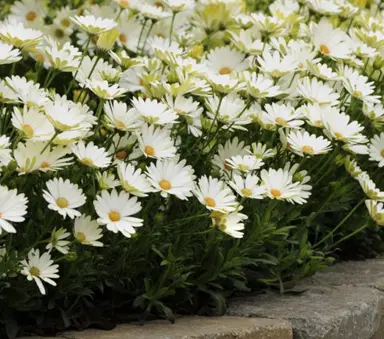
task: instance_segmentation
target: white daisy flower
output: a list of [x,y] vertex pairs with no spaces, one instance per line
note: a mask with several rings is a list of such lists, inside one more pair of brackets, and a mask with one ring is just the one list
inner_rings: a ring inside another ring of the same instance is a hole
[[209,73],[205,74],[206,79],[215,91],[222,93],[229,93],[238,91],[243,88],[243,84],[240,84],[239,80],[235,78],[233,78],[229,75],[217,75]]
[[221,231],[229,235],[234,238],[243,238],[244,220],[248,219],[248,216],[244,214],[236,212],[228,213],[224,213],[217,211],[213,211],[211,214],[211,218],[213,226],[218,228]]
[[126,103],[121,102],[115,101],[110,101],[104,104],[104,110],[105,114],[104,117],[108,127],[115,128],[121,131],[132,131],[140,127],[143,123],[136,109],[129,109]]
[[229,31],[230,37],[231,37],[231,41],[235,47],[244,53],[251,54],[259,54],[263,50],[264,44],[261,39],[261,34],[257,31],[251,28],[249,29],[242,29],[238,32]]
[[122,88],[127,89],[128,92],[135,92],[144,90],[142,76],[147,73],[145,68],[141,66],[136,66],[138,67],[132,67],[124,71],[121,75],[119,82],[119,86]]
[[61,178],[55,178],[46,182],[47,190],[43,190],[43,198],[49,203],[48,208],[52,210],[56,211],[65,218],[68,216],[73,220],[76,216],[80,216],[82,214],[76,209],[85,204],[86,200],[83,190],[79,188],[77,184],[72,184],[69,179],[64,180]]
[[227,140],[224,145],[220,144],[218,148],[218,153],[213,157],[212,164],[217,167],[218,167],[221,172],[225,171],[229,171],[232,169],[227,162],[227,159],[237,155],[242,156],[249,154],[250,147],[245,145],[244,141],[241,141],[236,137],[231,140]]
[[256,158],[261,159],[266,159],[274,157],[277,153],[277,151],[274,147],[274,149],[271,149],[267,148],[267,145],[263,144],[259,142],[260,143],[252,143],[251,148],[252,146],[252,150],[248,152],[256,157]]
[[324,132],[331,138],[344,142],[353,143],[363,143],[367,142],[367,137],[360,133],[365,129],[356,121],[350,121],[350,116],[344,113],[341,113],[335,110],[325,110],[323,113],[323,121],[325,128]]
[[53,39],[49,37],[45,39],[45,46],[38,49],[43,52],[51,67],[58,70],[62,72],[72,72],[77,70],[79,66],[80,62],[81,53],[77,48],[73,46],[68,42],[62,44],[57,42]]
[[14,63],[18,61],[22,58],[18,49],[14,49],[12,45],[7,44],[0,42],[0,65]]
[[258,56],[257,60],[260,65],[261,70],[274,78],[279,78],[287,74],[295,71],[298,67],[298,62],[290,55],[286,55],[281,58],[279,51],[275,51],[271,54],[268,50],[264,50],[262,57]]
[[304,79],[300,79],[297,86],[297,90],[299,94],[311,103],[326,104],[333,106],[339,103],[338,98],[339,100],[339,93],[335,92],[332,87],[325,83],[314,78],[310,79],[309,77],[305,77]]
[[100,226],[96,220],[92,220],[90,216],[81,215],[81,216],[75,219],[73,230],[73,234],[76,240],[83,245],[98,247],[103,247],[103,243],[97,240],[102,239],[103,233],[102,235],[102,230]]
[[350,37],[344,32],[338,28],[334,29],[332,25],[325,16],[323,17],[317,25],[313,22],[310,23],[310,29],[312,37],[312,40],[317,50],[319,50],[323,55],[338,59],[348,59],[352,51],[352,43]]
[[0,138],[0,165],[3,166],[8,166],[8,165],[12,159],[11,153],[12,151],[10,147],[11,146],[10,139],[9,137],[5,135],[1,135]]
[[140,168],[136,168],[131,164],[126,164],[122,162],[118,164],[117,169],[118,174],[122,188],[127,192],[133,195],[140,197],[146,197],[149,193],[153,191],[151,184]]
[[165,11],[163,10],[163,6],[159,6],[153,5],[147,2],[146,2],[139,1],[134,3],[134,9],[135,9],[141,13],[146,19],[151,19],[156,21],[164,19],[172,15],[172,12]]
[[123,191],[119,193],[114,189],[110,192],[103,190],[96,198],[94,202],[95,210],[99,217],[96,221],[101,225],[106,225],[107,229],[112,232],[115,233],[121,232],[125,237],[129,238],[136,233],[135,227],[141,227],[144,220],[131,216],[138,213],[142,208],[141,203],[139,202],[137,197],[132,197],[127,193]]
[[39,249],[31,249],[28,254],[28,259],[21,261],[22,268],[21,270],[21,274],[25,275],[29,281],[34,280],[40,290],[41,294],[46,295],[46,290],[43,284],[43,282],[47,283],[53,286],[56,286],[56,282],[51,279],[59,279],[58,270],[59,265],[53,263],[55,262],[51,259],[51,255],[47,252],[43,253],[40,257],[40,253]]
[[364,192],[367,196],[368,198],[373,200],[384,201],[384,192],[377,188],[375,183],[374,183],[366,172],[361,172],[357,178]]
[[202,176],[199,180],[194,190],[194,193],[197,198],[207,209],[223,213],[227,213],[235,211],[238,206],[238,201],[237,203],[236,198],[231,190],[224,182],[212,177]]
[[87,166],[94,168],[104,168],[109,166],[111,162],[111,158],[109,156],[107,151],[103,148],[97,147],[92,141],[86,145],[83,141],[77,143],[70,146],[71,151],[72,151],[81,163]]
[[125,16],[117,28],[120,33],[116,43],[120,46],[123,46],[132,52],[137,53],[137,49],[140,36],[140,33],[142,29],[142,24],[140,20],[135,16],[130,18]]
[[369,212],[369,213],[372,218],[378,225],[383,226],[384,226],[384,205],[382,202],[378,202],[375,200],[366,200],[365,203]]
[[156,192],[160,192],[162,197],[167,197],[168,194],[173,195],[182,200],[186,200],[192,196],[192,190],[194,186],[194,179],[195,181],[194,171],[190,165],[186,165],[186,160],[177,161],[179,160],[176,158],[173,159],[157,160],[156,164],[152,163],[147,167],[146,173],[151,184]]
[[117,23],[113,20],[99,17],[96,17],[92,15],[88,15],[84,16],[75,16],[70,18],[73,22],[81,28],[81,29],[90,34],[100,34],[104,32],[108,31],[116,27]]
[[262,127],[269,130],[275,130],[278,126],[292,128],[299,128],[304,122],[300,119],[302,116],[300,111],[293,108],[290,103],[285,104],[283,103],[273,103],[271,104],[266,104],[264,107],[264,111],[260,112],[258,119]]
[[114,174],[107,172],[109,171],[105,171],[101,173],[100,172],[96,172],[96,176],[99,185],[102,190],[105,190],[117,187],[120,185],[120,182],[116,179]]
[[0,27],[0,37],[4,42],[12,45],[16,47],[21,49],[26,48],[31,49],[35,47],[39,42],[43,36],[42,32],[31,28],[27,28],[20,22],[13,20],[9,20],[4,22]]
[[163,0],[164,4],[172,10],[172,12],[177,13],[182,12],[180,11],[192,10],[195,6],[196,4],[194,0]]
[[163,128],[157,127],[157,128],[153,125],[149,125],[149,126],[145,124],[140,131],[137,131],[137,137],[139,144],[141,150],[145,156],[158,159],[165,158],[171,158],[175,156],[177,150],[171,137],[171,130],[167,128]]
[[331,142],[321,136],[317,137],[315,134],[310,135],[307,131],[303,130],[295,131],[291,130],[287,136],[288,148],[293,152],[298,155],[303,157],[309,155],[309,156],[323,154],[328,153],[331,149]]
[[265,170],[265,169],[261,171],[260,176],[263,184],[266,188],[266,196],[272,199],[285,200],[297,196],[300,191],[298,182],[293,183],[292,179],[292,175],[286,170],[280,169],[277,170],[273,169]]
[[52,232],[50,237],[49,242],[46,247],[46,249],[49,253],[54,249],[63,254],[67,254],[69,251],[71,241],[66,240],[70,235],[70,233],[68,232],[63,228],[56,230],[56,227]]
[[0,102],[5,103],[15,103],[19,101],[18,96],[13,89],[12,89],[8,86],[4,80],[0,80]]
[[95,95],[102,99],[107,100],[112,100],[119,97],[123,96],[127,91],[126,89],[122,88],[117,84],[112,85],[110,86],[107,80],[95,80],[91,79],[91,80],[87,79],[86,82],[86,87],[92,91]]
[[274,85],[274,81],[272,79],[268,78],[261,74],[251,73],[246,73],[246,79],[245,77],[247,89],[250,95],[256,98],[274,97],[282,93],[278,85]]
[[37,109],[33,107],[28,109],[25,105],[22,112],[20,108],[14,107],[12,117],[12,125],[17,129],[21,131],[26,138],[35,141],[46,141],[50,140],[53,136],[55,132],[54,128],[46,116]]
[[137,111],[140,115],[143,120],[149,124],[159,125],[172,124],[176,122],[179,116],[172,110],[170,110],[166,104],[159,102],[156,99],[152,100],[148,98],[145,101],[141,98],[132,98],[132,104]]
[[343,83],[348,92],[354,97],[368,103],[372,104],[376,104],[380,102],[380,96],[376,95],[372,95],[375,89],[374,82],[369,82],[368,77],[360,75],[357,70],[347,66],[341,69]]
[[259,184],[259,178],[255,175],[248,173],[244,179],[241,175],[233,174],[232,180],[228,182],[229,186],[235,190],[242,198],[259,199],[263,199],[265,195],[266,189],[264,186]]
[[226,159],[226,162],[229,167],[235,170],[246,173],[251,172],[260,168],[264,165],[264,162],[260,159],[256,157],[253,155],[245,155],[243,156],[237,155],[230,158]]
[[180,45],[175,41],[170,41],[169,38],[166,38],[158,36],[155,36],[148,39],[148,43],[150,52],[150,54],[155,56],[168,65],[174,67],[178,66],[178,59],[184,52]]
[[239,72],[244,70],[250,66],[250,64],[243,53],[236,51],[232,49],[228,45],[223,47],[218,47],[210,51],[206,58],[203,62],[206,67],[207,72],[209,72],[215,75],[228,75],[233,73],[231,72]]
[[384,108],[383,104],[377,103],[379,104],[374,105],[370,103],[364,103],[362,112],[363,110],[364,115],[374,122],[378,123],[380,126],[380,124],[384,124]]
[[66,96],[61,97],[56,95],[53,101],[48,102],[44,107],[44,111],[47,117],[56,129],[64,132],[65,131],[84,129],[89,129],[97,123],[97,119],[89,109],[88,105],[83,105],[79,103],[75,103],[69,100],[67,100]]
[[6,83],[15,93],[20,101],[25,105],[29,107],[35,107],[41,109],[48,100],[47,94],[45,90],[41,89],[39,84],[32,81],[27,81],[25,77],[13,76],[5,78]]
[[17,223],[22,222],[25,220],[24,216],[27,212],[27,206],[28,200],[24,194],[18,194],[16,189],[9,190],[6,186],[0,186],[0,235],[3,230],[9,233],[16,233],[16,229],[14,227],[10,222],[15,222]]
[[313,63],[307,62],[307,68],[309,72],[310,72],[317,77],[323,80],[330,81],[336,81],[340,80],[340,75],[336,72],[326,64],[322,63]]
[[22,0],[20,1],[16,1],[12,6],[10,12],[9,18],[15,21],[23,23],[29,27],[39,28],[44,25],[44,17],[46,16],[40,0]]
[[169,108],[173,110],[178,115],[180,120],[184,120],[187,124],[189,133],[196,137],[202,136],[201,126],[202,127],[200,118],[203,111],[203,108],[199,106],[198,102],[194,101],[192,97],[187,98],[181,95],[174,97],[170,95],[166,95],[166,101],[165,101]]
[[369,160],[374,161],[378,162],[378,167],[383,167],[384,165],[384,132],[383,132],[379,135],[374,135],[374,137],[370,140],[369,149]]
[[318,128],[322,128],[324,127],[323,118],[323,112],[325,111],[338,112],[337,108],[325,105],[319,105],[318,103],[314,103],[312,104],[308,103],[308,104],[302,106],[298,109],[302,114],[308,124],[314,127]]
[[207,116],[213,121],[211,122],[217,121],[223,124],[223,128],[226,129],[230,128],[237,129],[241,129],[246,130],[243,126],[251,123],[252,121],[247,111],[247,106],[241,98],[235,94],[230,94],[220,98],[216,95],[209,97],[206,101],[206,105],[208,109]]
[[333,0],[306,0],[306,2],[312,10],[324,15],[336,15],[340,13],[342,11],[341,8],[337,2]]

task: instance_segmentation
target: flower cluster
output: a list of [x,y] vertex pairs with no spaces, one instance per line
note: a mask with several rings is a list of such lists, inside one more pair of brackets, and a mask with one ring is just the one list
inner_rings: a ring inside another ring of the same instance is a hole
[[[36,283],[42,294],[47,293],[43,282],[55,286],[60,273],[60,260],[87,247],[113,246],[113,239],[124,238],[133,241],[149,230],[155,222],[174,224],[189,219],[191,223],[203,222],[207,231],[242,239],[256,216],[251,212],[258,206],[268,206],[264,215],[273,213],[273,206],[280,202],[286,209],[309,202],[316,193],[313,189],[328,175],[332,175],[332,167],[345,166],[343,181],[350,176],[360,184],[369,214],[378,225],[384,225],[384,183],[380,174],[384,165],[384,12],[373,2],[366,6],[364,1],[330,0],[275,0],[265,12],[248,10],[241,0],[153,0],[106,1],[101,5],[86,4],[79,8],[62,7],[48,13],[39,0],[20,0],[11,5],[9,16],[0,23],[0,65],[3,76],[0,81],[0,160],[2,171],[0,179],[0,246],[6,249],[0,261],[17,253],[18,263],[15,272]],[[11,237],[28,237],[29,219],[38,230],[38,239],[31,239],[23,249],[13,248]]]

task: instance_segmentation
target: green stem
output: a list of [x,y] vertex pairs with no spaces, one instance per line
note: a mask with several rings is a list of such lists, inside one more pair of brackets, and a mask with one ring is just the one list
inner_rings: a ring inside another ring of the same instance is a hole
[[169,46],[171,46],[172,39],[172,35],[173,31],[175,18],[177,13],[175,12],[172,17],[170,30],[169,37]]
[[44,152],[50,145],[57,136],[59,133],[58,129],[57,131],[56,129],[55,132],[51,139],[49,141],[45,146],[40,153],[41,154],[45,153]]
[[145,53],[144,52],[147,41],[148,38],[150,34],[155,23],[155,21],[151,21],[151,23],[148,31],[145,38],[141,51],[141,54]]
[[65,93],[65,95],[69,95],[68,94],[73,87],[74,83],[79,71],[82,64],[84,58],[87,53],[90,42],[91,42],[92,36],[93,35],[89,34],[88,39],[84,48],[83,51],[78,67],[78,68],[67,90]]
[[144,30],[146,25],[147,20],[146,18],[142,26],[139,37],[136,50],[137,50],[137,54],[138,53],[140,45],[141,40],[143,33]]
[[346,236],[336,242],[329,247],[332,248],[336,246],[342,242],[350,238],[359,233],[369,226],[369,222],[363,225],[363,226]]
[[345,223],[364,202],[365,200],[365,198],[356,204],[356,205],[348,214],[347,216],[342,219],[338,225],[321,240],[314,245],[313,248],[314,248],[325,242],[328,239]]
[[[96,59],[94,64],[93,65],[87,78],[90,79],[98,63],[101,58],[101,55],[98,55]],[[84,85],[81,90],[79,95],[79,99],[81,99],[81,103],[83,104],[87,96],[85,94],[83,98],[82,99],[82,95],[85,90],[86,85],[85,87]]]

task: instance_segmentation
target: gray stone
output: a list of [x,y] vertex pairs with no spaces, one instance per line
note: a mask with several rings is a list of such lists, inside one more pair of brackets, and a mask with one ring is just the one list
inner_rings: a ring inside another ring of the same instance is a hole
[[281,296],[274,293],[238,299],[232,301],[228,311],[228,315],[251,317],[259,317],[289,320],[292,324],[295,339],[384,339],[384,279],[384,258],[364,261],[354,262],[345,262],[337,264],[311,278],[302,281],[295,289],[300,290],[307,290],[300,295],[287,295]]
[[287,295],[281,296],[269,293],[261,296],[236,300],[231,303],[227,314],[236,316],[253,317],[258,317],[289,320],[292,324],[295,339],[369,339],[374,336],[381,324],[381,309],[384,304],[384,294],[372,288],[363,287],[343,288],[339,287],[331,289],[319,288],[305,292],[301,295],[291,296]]
[[279,320],[244,318],[226,316],[222,317],[185,317],[178,319],[174,325],[166,321],[156,321],[150,322],[142,326],[129,324],[125,325],[121,325],[110,331],[103,331],[92,329],[87,330],[83,332],[68,332],[60,334],[58,338],[63,339],[163,339],[292,339],[292,329],[290,325],[287,321]]

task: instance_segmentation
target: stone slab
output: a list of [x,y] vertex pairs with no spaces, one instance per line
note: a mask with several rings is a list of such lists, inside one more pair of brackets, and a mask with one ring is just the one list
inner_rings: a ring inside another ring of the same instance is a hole
[[[292,339],[292,329],[290,323],[283,320],[261,319],[244,318],[227,316],[221,317],[199,317],[184,317],[176,320],[176,324],[171,324],[166,321],[156,321],[150,322],[144,325],[132,325],[134,324],[121,325],[110,331],[103,331],[91,329],[81,332],[67,332],[59,334],[56,338],[65,339],[165,339]],[[36,337],[32,339],[37,339],[40,337]]]

